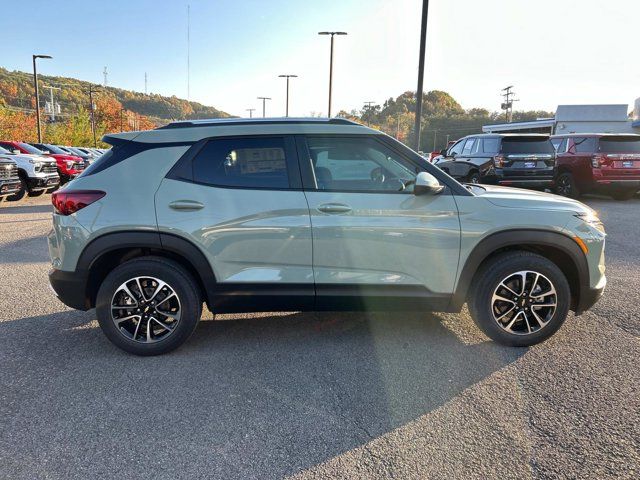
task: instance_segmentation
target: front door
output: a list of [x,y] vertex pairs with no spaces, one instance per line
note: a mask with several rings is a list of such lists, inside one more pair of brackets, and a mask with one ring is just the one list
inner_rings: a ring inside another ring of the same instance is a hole
[[386,296],[419,296],[436,298],[450,294],[453,290],[459,254],[460,230],[457,209],[453,196],[447,191],[437,195],[414,195],[412,182],[421,167],[373,136],[306,136],[306,145],[301,150],[301,161],[310,163],[302,167],[303,173],[308,167],[313,173],[313,185],[305,187],[311,218],[313,242],[313,266],[318,300],[324,295],[358,296],[369,292],[380,299]]

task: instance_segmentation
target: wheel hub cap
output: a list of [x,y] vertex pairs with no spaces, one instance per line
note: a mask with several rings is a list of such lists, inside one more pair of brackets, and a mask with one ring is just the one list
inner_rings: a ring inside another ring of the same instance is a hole
[[111,300],[111,317],[119,332],[128,339],[142,343],[153,343],[163,340],[173,333],[181,318],[181,303],[174,289],[164,281],[154,277],[140,276],[126,281],[117,288]]
[[526,335],[534,333],[545,327],[554,316],[557,306],[557,293],[554,285],[547,277],[538,272],[532,271],[520,271],[509,275],[502,280],[495,289],[491,301],[491,307],[494,320],[504,330],[511,334]]

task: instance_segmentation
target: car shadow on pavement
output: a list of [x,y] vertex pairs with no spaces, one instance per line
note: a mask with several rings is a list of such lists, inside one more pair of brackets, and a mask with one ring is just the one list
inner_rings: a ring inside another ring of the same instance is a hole
[[0,205],[0,214],[23,214],[46,213],[53,213],[53,208],[50,203],[44,204],[26,205],[14,204],[13,202],[9,202],[3,201]]
[[[0,357],[7,380],[3,397],[7,431],[13,433],[1,457],[12,459],[10,473],[54,476],[80,472],[111,472],[133,477],[148,474],[153,464],[155,478],[191,477],[205,474],[209,478],[279,478],[313,466],[366,443],[438,408],[471,386],[518,359],[527,349],[508,349],[489,342],[464,344],[442,324],[438,315],[410,313],[296,313],[235,320],[201,322],[192,338],[176,352],[158,357],[134,357],[114,348],[102,334],[92,312],[68,311],[0,323]],[[36,460],[35,470],[21,471],[22,459]]]
[[29,237],[5,243],[0,250],[0,264],[15,263],[30,263],[39,262],[50,263],[50,258],[48,252],[47,240],[46,236],[38,235],[37,236]]

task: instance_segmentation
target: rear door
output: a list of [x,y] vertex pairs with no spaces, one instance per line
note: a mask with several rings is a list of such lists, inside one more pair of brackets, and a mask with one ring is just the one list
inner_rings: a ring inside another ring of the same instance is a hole
[[287,136],[214,137],[191,148],[162,182],[156,194],[157,221],[160,231],[185,237],[201,249],[211,265],[220,289],[250,291],[253,298],[261,292],[266,296],[279,292],[313,301],[312,244],[308,205],[302,189],[294,138]]
[[592,166],[592,157],[596,149],[596,141],[595,137],[583,136],[567,136],[566,151],[563,155],[563,165],[569,166],[575,181],[579,189],[588,190],[593,179]]
[[422,168],[374,136],[353,136],[325,135],[301,137],[300,155],[306,194],[310,210],[313,235],[313,261],[317,295],[321,298],[342,295],[356,297],[373,291],[381,298],[390,295],[401,295],[429,297],[452,293],[459,253],[460,231],[457,209],[453,196],[447,190],[439,195],[413,196],[411,183]]

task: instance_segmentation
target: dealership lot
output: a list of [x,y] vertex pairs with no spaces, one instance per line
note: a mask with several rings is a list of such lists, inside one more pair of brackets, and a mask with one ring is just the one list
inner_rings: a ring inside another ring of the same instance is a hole
[[256,478],[305,478],[393,476],[400,478],[484,478],[491,476],[506,478],[637,478],[640,474],[640,374],[637,365],[640,354],[640,245],[639,198],[624,202],[592,197],[583,200],[599,212],[607,230],[607,272],[609,284],[602,301],[581,317],[570,316],[564,327],[546,343],[527,349],[510,349],[487,341],[466,314],[358,313],[228,315],[213,323],[208,313],[189,342],[171,355],[148,358],[128,356],[110,344],[100,332],[93,312],[69,311],[51,295],[47,284],[48,256],[44,237],[50,226],[51,208],[47,197],[0,205],[0,478],[91,478],[108,475],[123,478]]

